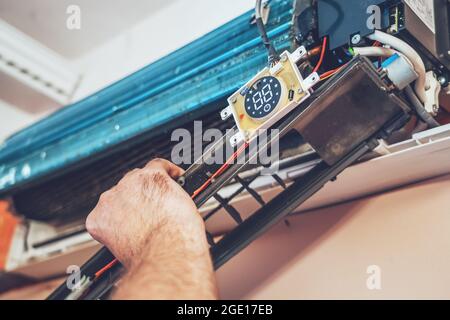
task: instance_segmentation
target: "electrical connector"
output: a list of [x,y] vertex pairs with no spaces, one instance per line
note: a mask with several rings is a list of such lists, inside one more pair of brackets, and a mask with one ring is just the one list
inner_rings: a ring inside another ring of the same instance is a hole
[[401,90],[405,88],[413,82],[418,79],[418,74],[415,72],[414,67],[407,59],[398,53],[397,53],[390,57],[382,63],[382,67],[386,72],[388,77],[397,88]]

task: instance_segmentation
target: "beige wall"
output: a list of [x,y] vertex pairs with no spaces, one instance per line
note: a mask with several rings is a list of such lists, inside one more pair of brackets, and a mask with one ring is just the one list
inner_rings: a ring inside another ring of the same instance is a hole
[[[281,224],[253,244],[223,267],[218,273],[222,298],[279,299],[307,299],[354,298],[358,299],[401,298],[450,298],[450,175],[441,178],[380,195],[289,218],[290,226]],[[381,290],[367,290],[367,266],[376,265],[381,268]]]

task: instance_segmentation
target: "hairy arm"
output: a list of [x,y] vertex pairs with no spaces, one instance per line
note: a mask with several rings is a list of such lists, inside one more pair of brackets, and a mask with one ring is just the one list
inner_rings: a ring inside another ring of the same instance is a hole
[[114,188],[102,195],[97,206],[88,217],[86,224],[88,230],[94,238],[108,247],[112,252],[125,266],[128,272],[113,295],[114,299],[214,299],[218,297],[216,282],[205,234],[204,224],[193,202],[180,186],[173,180],[183,173],[181,169],[164,160],[154,160],[144,168],[130,172]]
[[131,271],[117,291],[113,298],[122,299],[206,299],[217,299],[217,291],[207,244],[199,244],[195,238],[196,231],[191,234],[187,233],[184,226],[166,226],[161,227],[149,238],[149,242],[142,259]]

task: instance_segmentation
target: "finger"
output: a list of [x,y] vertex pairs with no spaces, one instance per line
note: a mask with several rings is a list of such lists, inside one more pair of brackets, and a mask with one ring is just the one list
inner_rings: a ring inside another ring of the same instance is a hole
[[145,169],[160,170],[166,171],[168,175],[173,179],[177,179],[182,175],[184,174],[184,170],[176,165],[167,160],[163,159],[155,159],[151,161],[145,166]]

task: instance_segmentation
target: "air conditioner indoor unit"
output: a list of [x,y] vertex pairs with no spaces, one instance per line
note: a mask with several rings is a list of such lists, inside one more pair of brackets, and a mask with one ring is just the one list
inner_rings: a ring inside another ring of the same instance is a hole
[[[68,264],[80,264],[100,246],[89,237],[84,227],[85,218],[95,206],[101,193],[112,187],[131,169],[144,166],[154,156],[169,158],[174,143],[170,139],[172,129],[182,128],[195,134],[194,120],[201,120],[204,129],[213,128],[224,131],[233,125],[232,119],[221,119],[220,110],[227,109],[229,95],[234,92],[243,95],[239,89],[267,64],[267,54],[253,22],[254,12],[250,11],[178,50],[98,92],[19,132],[8,140],[0,154],[0,196],[9,201],[20,215],[28,219],[30,224],[18,228],[6,270],[37,279],[63,274]],[[297,213],[341,203],[450,173],[450,134],[448,92],[449,61],[439,54],[443,48],[425,47],[421,35],[413,32],[426,27],[404,1],[365,1],[383,4],[384,22],[383,28],[414,47],[423,56],[432,77],[441,76],[440,108],[435,116],[440,121],[434,126],[428,126],[415,115],[410,121],[411,126],[391,140],[381,141],[379,147],[349,168],[293,212]],[[209,233],[213,239],[229,234],[278,194],[304,176],[321,160],[317,151],[297,135],[286,135],[285,144],[280,144],[281,158],[277,177],[260,175],[259,168],[250,167],[229,180],[201,209]],[[370,36],[373,30],[359,29],[366,26],[366,6],[359,14],[345,9],[349,4],[363,1],[336,1],[343,9],[336,12],[323,1],[319,1],[318,31],[309,25],[293,24],[292,8],[295,1],[270,1],[270,14],[266,26],[270,37],[280,51],[294,51],[311,40],[292,37],[293,31],[306,35],[321,32],[321,38],[329,38],[330,54],[336,61],[347,62],[342,69],[351,66],[353,48],[348,45],[354,35],[359,39]],[[400,63],[400,68],[409,70],[399,55],[394,55],[387,65],[395,76],[395,63]],[[340,12],[348,13],[337,28],[329,16]],[[371,74],[383,69],[381,59],[372,59]],[[448,22],[437,26],[436,35],[448,34]],[[309,17],[310,11],[302,7],[299,13],[294,12],[294,18]],[[339,73],[322,86],[330,85],[339,80]],[[441,1],[447,10],[435,10],[441,14],[448,12],[449,6]],[[395,89],[395,97],[408,100]],[[320,48],[320,41],[308,44]],[[392,89],[398,79],[392,77]]]

